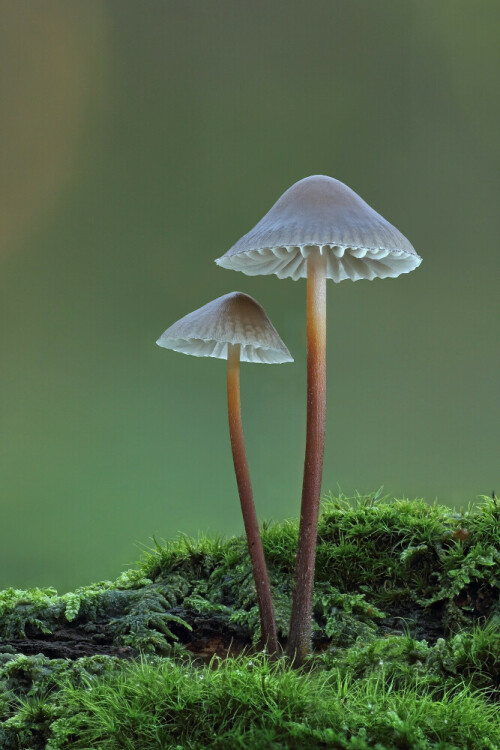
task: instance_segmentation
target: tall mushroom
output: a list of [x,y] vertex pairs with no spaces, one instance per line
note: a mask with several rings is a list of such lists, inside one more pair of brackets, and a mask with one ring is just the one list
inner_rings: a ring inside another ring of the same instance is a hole
[[307,278],[307,422],[305,460],[295,581],[288,647],[288,654],[296,666],[301,665],[310,648],[313,585],[324,445],[326,406],[326,278],[336,281],[396,277],[417,267],[422,261],[408,240],[345,184],[329,176],[315,175],[298,181],[285,192],[257,225],[215,262],[221,267],[243,271],[246,275],[275,274],[280,278]]
[[168,328],[156,342],[160,346],[196,356],[205,356],[227,359],[227,391],[230,438],[237,484],[257,595],[261,626],[261,639],[268,652],[274,655],[278,650],[276,627],[270,586],[253,496],[243,434],[240,400],[240,361],[263,363],[281,363],[294,361],[260,303],[242,292],[234,292],[220,297],[187,315]]

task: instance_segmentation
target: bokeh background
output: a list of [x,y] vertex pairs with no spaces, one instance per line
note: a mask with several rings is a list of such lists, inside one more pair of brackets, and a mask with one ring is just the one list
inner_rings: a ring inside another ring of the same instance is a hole
[[391,495],[428,498],[459,508],[500,486],[499,447],[500,98],[500,4],[494,0],[271,0],[142,0],[0,0],[0,586],[54,585],[61,590],[114,576],[139,557],[141,545],[199,531],[234,534],[242,529],[227,430],[224,362],[185,356],[157,348],[154,340],[176,319],[223,293],[241,289],[261,301],[295,358],[295,365],[242,367],[243,419],[259,517],[275,520],[298,515],[305,434],[305,282],[248,276],[217,268],[213,262],[258,221],[287,187],[304,176],[322,172],[346,182],[408,237],[424,260],[419,270],[398,279],[328,284],[328,419],[323,490],[367,493],[383,486]]

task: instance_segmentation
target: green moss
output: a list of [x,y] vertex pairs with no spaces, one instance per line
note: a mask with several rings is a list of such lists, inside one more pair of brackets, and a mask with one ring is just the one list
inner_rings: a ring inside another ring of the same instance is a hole
[[[442,628],[457,632],[477,616],[498,613],[500,519],[496,502],[487,498],[465,512],[452,514],[444,506],[369,496],[351,498],[329,497],[325,503],[319,526],[314,609],[314,633],[316,638],[353,639],[375,628],[385,612],[390,614],[430,612],[433,605],[443,604]],[[51,633],[70,624],[90,631],[105,622],[108,635],[117,644],[133,645],[143,651],[159,652],[189,629],[195,616],[217,614],[219,619],[242,628],[257,642],[259,619],[251,568],[244,538],[201,538],[195,541],[182,536],[175,542],[148,551],[137,569],[123,573],[115,582],[102,582],[59,597],[53,589],[9,590],[0,593],[0,637],[10,640],[26,636],[26,630]],[[283,639],[287,636],[298,525],[290,521],[263,529],[263,539],[275,601],[279,633]]]
[[261,655],[244,657],[207,667],[180,666],[168,659],[144,660],[105,671],[101,676],[83,675],[77,680],[69,673],[61,680],[57,699],[50,692],[21,702],[17,712],[7,723],[8,728],[25,732],[26,741],[30,742],[29,726],[32,738],[45,727],[48,750],[140,748],[146,750],[161,748],[355,748],[359,750],[403,748],[447,750],[469,748],[494,750],[500,737],[500,725],[494,706],[488,704],[481,693],[463,685],[434,691],[418,681],[398,689],[380,672],[361,677],[332,668],[306,673],[292,672],[281,662],[271,664]]
[[463,683],[479,688],[490,701],[500,697],[500,634],[498,621],[491,621],[481,626],[477,625],[472,630],[459,633],[448,639],[440,638],[431,646],[424,640],[417,640],[408,633],[398,636],[359,638],[349,649],[332,649],[315,659],[329,669],[339,669],[342,675],[350,674],[358,679],[378,675],[397,689],[402,689],[418,683],[422,687],[436,689],[454,688]]
[[74,592],[59,596],[54,589],[36,589],[25,591],[10,589],[0,593],[0,638],[8,641],[27,637],[27,627],[33,632],[51,634],[70,624],[81,629],[90,635],[105,626],[106,636],[117,645],[132,645],[142,651],[159,652],[168,650],[168,642],[178,639],[169,629],[169,622],[190,630],[190,625],[172,612],[178,601],[183,599],[189,589],[189,582],[180,575],[170,575],[160,584],[145,578],[136,571],[130,571],[121,575],[116,582],[103,582],[78,589]]
[[51,725],[61,714],[60,702],[61,696],[60,688],[62,684],[70,684],[84,688],[88,681],[111,672],[121,670],[123,665],[120,659],[98,656],[83,658],[73,661],[62,659],[50,659],[42,655],[28,657],[23,654],[0,654],[0,747],[4,750],[26,750],[45,749],[51,732]]
[[[271,665],[260,655],[249,655],[204,667],[195,666],[183,645],[200,636],[204,626],[248,646],[259,639],[259,618],[248,552],[244,538],[181,538],[167,545],[154,544],[135,570],[125,572],[114,582],[102,582],[59,597],[53,589],[0,591],[0,638],[11,645],[0,645],[0,746],[6,750],[63,750],[67,748],[262,748],[406,748],[447,750],[500,747],[500,728],[492,707],[500,695],[500,621],[498,568],[500,540],[500,518],[496,501],[488,498],[462,512],[452,514],[447,507],[374,496],[349,498],[328,497],[319,524],[313,631],[316,652],[302,672],[292,672],[280,661]],[[297,535],[296,521],[263,527],[263,541],[267,557],[280,637],[287,639]],[[17,642],[58,638],[61,633],[113,648],[131,646],[144,656],[131,664],[115,657],[97,656],[71,660],[15,654]]]

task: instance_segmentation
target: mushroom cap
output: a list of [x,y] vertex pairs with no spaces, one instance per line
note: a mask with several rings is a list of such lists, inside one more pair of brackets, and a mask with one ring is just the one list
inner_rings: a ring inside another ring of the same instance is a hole
[[316,174],[296,182],[283,194],[257,225],[215,262],[221,267],[243,271],[246,275],[275,274],[280,278],[290,277],[295,280],[307,277],[307,256],[317,248],[327,259],[327,277],[339,282],[347,278],[352,280],[394,277],[415,269],[422,261],[408,240],[349,187],[334,178]]
[[183,317],[167,329],[156,342],[159,346],[192,355],[228,359],[228,344],[240,344],[240,360],[261,363],[280,363],[293,361],[289,351],[272,324],[262,306],[249,295],[239,292],[232,292],[216,299]]

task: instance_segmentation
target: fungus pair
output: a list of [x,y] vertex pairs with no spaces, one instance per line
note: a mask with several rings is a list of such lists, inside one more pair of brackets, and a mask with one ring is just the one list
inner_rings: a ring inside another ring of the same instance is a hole
[[[287,651],[296,666],[302,664],[310,647],[313,586],[324,445],[326,406],[326,281],[328,277],[336,281],[396,277],[417,267],[422,261],[408,240],[346,185],[330,177],[318,175],[300,180],[287,190],[257,225],[215,262],[226,269],[239,270],[248,275],[274,274],[281,278],[307,278],[307,418],[305,459],[299,532],[292,611]],[[181,348],[170,345],[172,329],[226,298],[221,298],[183,319],[166,331],[157,343],[161,345],[195,354],[228,357],[228,398],[229,404],[230,359],[237,356],[228,340],[207,338],[192,331],[190,335],[199,340],[202,351],[192,351],[192,343]],[[270,652],[275,642],[275,629],[264,630],[263,605],[259,597],[261,621]],[[240,499],[247,480],[239,479],[235,449],[230,406],[230,428]],[[269,590],[267,575],[263,579],[252,558],[256,587]],[[250,552],[258,544],[246,531]]]

